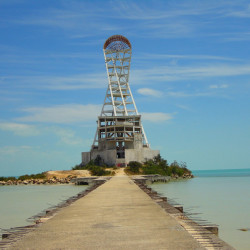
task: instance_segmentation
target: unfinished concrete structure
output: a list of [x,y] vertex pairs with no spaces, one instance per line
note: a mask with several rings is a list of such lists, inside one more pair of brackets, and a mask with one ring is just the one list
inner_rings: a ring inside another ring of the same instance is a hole
[[95,160],[97,157],[102,160],[105,164],[122,166],[127,164],[131,161],[145,162],[147,159],[151,159],[155,156],[159,154],[159,150],[151,150],[144,130],[141,121],[141,116],[138,112],[135,103],[129,84],[129,75],[132,49],[129,40],[123,36],[119,35],[115,35],[108,38],[104,44],[103,50],[108,78],[108,86],[102,110],[97,122],[97,128],[93,144],[90,152],[82,152],[82,163],[86,164],[91,160]]

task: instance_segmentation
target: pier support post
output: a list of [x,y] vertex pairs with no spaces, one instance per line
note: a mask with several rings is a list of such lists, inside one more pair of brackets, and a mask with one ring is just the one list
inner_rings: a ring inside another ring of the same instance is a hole
[[175,208],[181,212],[182,214],[183,212],[183,206],[174,206],[174,208]]
[[218,226],[208,225],[203,225],[203,229],[204,228],[217,236],[218,236],[219,232],[218,233],[219,229],[218,231]]

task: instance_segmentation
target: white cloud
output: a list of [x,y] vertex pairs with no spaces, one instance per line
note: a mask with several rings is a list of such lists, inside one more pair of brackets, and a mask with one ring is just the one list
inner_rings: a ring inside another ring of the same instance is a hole
[[[106,88],[108,83],[107,76],[103,70],[103,73],[89,74],[84,74],[65,76],[8,76],[0,78],[0,82],[14,86],[17,88],[24,87],[31,89],[38,89],[61,90],[68,90],[87,89]],[[18,83],[18,85],[15,84]]]
[[181,109],[188,111],[192,111],[193,110],[189,107],[188,106],[179,104],[180,105],[175,105]]
[[[106,34],[111,31],[120,33],[125,31],[130,33],[150,38],[153,34],[156,37],[181,37],[193,34],[196,30],[200,29],[201,24],[206,25],[211,23],[202,21],[204,19],[199,19],[200,22],[190,21],[190,17],[194,18],[210,13],[214,15],[221,12],[216,11],[217,5],[211,4],[184,4],[166,3],[159,0],[157,5],[149,6],[145,3],[141,3],[118,1],[114,1],[96,4],[76,1],[68,3],[65,0],[63,6],[44,9],[34,11],[32,15],[27,15],[5,20],[6,23],[22,25],[31,25],[47,27],[47,32],[60,29],[68,33],[71,37],[75,37],[84,34],[84,36],[92,36],[97,34]],[[126,24],[128,21],[135,28],[131,30],[128,25],[117,25],[120,24]],[[139,28],[141,32],[136,32]],[[106,13],[109,13],[108,18]]]
[[151,113],[143,112],[142,114],[141,112],[142,118],[142,120],[158,123],[156,122],[162,122],[167,121],[173,119],[173,115],[171,114],[161,112]]
[[170,59],[180,59],[185,60],[183,59],[190,60],[201,60],[226,61],[241,61],[242,59],[233,58],[222,56],[208,55],[202,54],[198,55],[192,54],[162,54],[144,53],[140,56],[137,56],[137,59],[163,60]]
[[172,92],[167,92],[166,95],[172,97],[180,98],[189,97],[195,97],[210,96],[214,96],[214,93],[206,92],[194,92],[190,93],[178,91],[174,92],[175,91],[170,91]]
[[82,75],[78,75],[65,77],[49,77],[46,79],[41,78],[41,82],[45,83],[43,87],[47,89],[56,90],[69,90],[82,89],[103,88],[107,87],[107,82],[108,84],[107,78],[105,74],[105,72],[101,73],[91,74]]
[[[27,136],[35,136],[42,135],[44,136],[50,134],[54,134],[58,137],[60,141],[58,142],[63,143],[69,145],[76,145],[83,144],[83,140],[80,138],[76,136],[74,131],[70,129],[66,129],[59,127],[39,127],[39,130],[36,126],[18,123],[10,123],[4,122],[6,123],[0,123],[0,130],[13,132],[15,135],[24,137]],[[4,149],[7,152],[16,152],[17,148],[9,147],[8,147]],[[18,147],[19,152],[20,150],[21,149],[28,149],[28,146],[21,146],[23,147]]]
[[39,134],[40,133],[38,129],[35,126],[31,125],[24,124],[18,123],[13,123],[3,122],[5,123],[0,123],[0,129],[4,131],[8,131],[12,132],[16,135],[23,136],[35,136]]
[[[221,19],[227,16],[240,17],[249,17],[249,7],[247,11],[240,9],[246,9],[244,4],[236,2],[234,4],[227,1],[211,1],[199,3],[191,1],[157,1],[157,5],[153,4],[149,4],[144,1],[137,3],[133,1],[114,1],[99,3],[97,7],[95,3],[83,1],[63,1],[63,4],[57,7],[35,10],[30,14],[14,17],[16,18],[5,18],[4,23],[8,24],[29,25],[42,26],[47,28],[47,32],[61,29],[71,37],[85,36],[83,37],[96,36],[97,33],[103,35],[113,31],[112,33],[120,32],[125,32],[133,35],[147,37],[158,37],[162,38],[191,36],[195,35],[197,36],[201,34],[210,35],[212,32],[206,32],[206,28],[214,27]],[[212,15],[208,22],[206,19],[207,15]],[[217,33],[223,38],[223,32]],[[134,30],[129,29],[131,24]],[[139,28],[140,32],[136,32]],[[108,18],[106,13],[109,13]],[[126,25],[128,22],[130,25]]]
[[20,152],[24,152],[32,150],[32,147],[23,145],[24,146],[5,146],[0,148],[0,155],[15,155]]
[[[64,31],[72,37],[78,36],[78,35],[86,37],[96,35],[95,33],[97,30],[99,34],[104,34],[111,30],[121,30],[121,27],[118,26],[116,22],[108,22],[105,17],[107,12],[111,7],[106,3],[102,5],[99,3],[98,5],[91,3],[72,1],[68,4],[65,0],[61,7],[48,8],[34,11],[32,15],[26,15],[18,18],[18,17],[6,20],[8,23],[22,25],[34,26],[38,27],[40,26],[47,27],[47,32],[60,29]],[[109,16],[111,17],[111,12]]]
[[18,118],[16,120],[24,122],[36,122],[55,123],[68,124],[73,123],[77,123],[90,121],[94,121],[101,112],[101,105],[94,105],[90,104],[86,105],[71,104],[69,105],[60,105],[48,107],[33,107],[22,109],[22,111],[28,113],[29,115]]
[[[162,1],[158,1],[156,5],[152,6],[148,6],[141,3],[139,4],[133,1],[132,2],[128,1],[116,1],[114,7],[121,17],[125,19],[139,20],[150,21],[157,20],[161,21],[165,19],[174,18],[181,19],[182,17],[193,16],[202,16],[208,14],[218,15],[221,16],[226,12],[231,13],[231,10],[236,5],[237,7],[236,1],[234,5],[228,3],[228,1],[212,1],[199,3],[195,0],[195,5],[193,1],[173,1],[168,2]],[[230,9],[224,7],[233,6]]]
[[160,91],[148,88],[141,88],[137,90],[138,93],[146,96],[160,97],[162,96],[162,92],[160,92]]
[[209,88],[214,89],[223,89],[228,88],[228,85],[227,84],[224,84],[220,85],[210,85]]
[[53,130],[56,135],[60,138],[60,143],[63,143],[69,145],[81,145],[83,144],[83,140],[75,135],[75,132],[69,129],[58,128],[54,128]]
[[133,70],[131,72],[132,76],[131,77],[133,80],[133,84],[145,84],[155,82],[153,83],[160,82],[174,81],[187,80],[191,80],[189,79],[196,80],[203,79],[207,77],[218,77],[233,76],[250,75],[250,65],[219,64],[215,65],[211,65],[197,66],[199,65],[189,66],[161,66],[153,68],[148,68]]
[[248,4],[244,6],[241,6],[244,8],[240,8],[239,10],[239,8],[236,10],[234,9],[227,13],[228,16],[236,17],[241,18],[250,18],[250,5]]

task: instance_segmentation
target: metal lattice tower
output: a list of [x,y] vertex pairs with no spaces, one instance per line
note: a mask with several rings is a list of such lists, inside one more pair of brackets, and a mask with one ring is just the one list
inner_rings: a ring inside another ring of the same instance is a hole
[[131,56],[132,52],[130,43],[125,37],[116,35],[111,37],[105,42],[104,47],[104,55],[105,61],[109,84],[106,94],[103,107],[102,109],[101,116],[105,115],[104,116],[112,114],[113,116],[124,115],[122,116],[133,115],[138,115],[138,113],[131,91],[128,83],[129,79],[129,72],[130,68]]
[[104,44],[103,50],[108,78],[108,86],[100,116],[98,118],[98,125],[92,148],[93,149],[99,147],[100,149],[100,144],[107,143],[110,145],[116,146],[123,156],[124,148],[131,142],[137,140],[141,140],[142,145],[145,147],[149,147],[149,146],[141,121],[141,117],[138,112],[131,90],[129,84],[129,76],[132,48],[128,39],[120,35],[115,35],[108,38]]
[[82,152],[82,164],[87,164],[92,160],[98,162],[98,164],[106,164],[112,166],[125,166],[132,161],[137,161],[142,163],[150,159],[152,159],[159,154],[159,150],[152,150],[149,146],[141,121],[141,116],[138,112],[129,84],[129,75],[131,58],[132,52],[131,45],[128,39],[120,35],[115,35],[108,38],[104,44],[103,50],[108,78],[108,86],[100,116],[98,117],[96,134],[90,152]]

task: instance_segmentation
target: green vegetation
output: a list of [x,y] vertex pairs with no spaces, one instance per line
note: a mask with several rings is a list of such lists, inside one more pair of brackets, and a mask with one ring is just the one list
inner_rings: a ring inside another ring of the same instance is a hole
[[28,174],[17,177],[19,178],[13,177],[0,177],[0,181],[7,181],[11,180],[12,181],[19,180],[24,181],[22,180],[37,179],[45,179],[46,177],[45,173],[44,172],[42,173],[34,174],[28,175]]
[[[77,165],[71,169],[74,170],[89,170],[91,174],[91,175],[96,176],[102,176],[113,175],[116,173],[113,171],[106,170],[106,168],[112,168],[110,167],[105,165],[102,160],[100,156],[96,156],[98,157],[94,160],[91,160],[90,162],[85,165],[81,164]],[[117,167],[113,167],[113,169],[117,169]]]
[[125,169],[127,173],[138,174],[140,174],[141,170],[143,166],[140,162],[132,161],[130,161],[126,169]]
[[[187,169],[186,163],[179,163],[175,161],[169,165],[168,162],[159,155],[152,159],[147,161],[143,164],[139,162],[133,161],[129,162],[128,166],[124,169],[127,174],[145,174],[143,175],[157,174],[165,176],[170,176],[181,177],[187,175],[187,176],[191,176],[192,175],[191,171]],[[113,175],[114,173],[115,172],[107,171],[106,169],[111,167],[105,165],[102,160],[100,156],[93,160],[92,160],[87,164],[86,165],[80,164],[72,168],[72,170],[89,170],[91,174],[92,175],[96,176],[109,175]],[[113,169],[117,169],[117,167],[112,167]]]
[[18,179],[15,177],[0,177],[0,181],[4,181],[5,182],[9,180],[14,181]]
[[[191,171],[187,169],[186,163],[179,163],[175,161],[169,165],[168,162],[159,155],[150,160],[146,161],[144,164],[134,161],[129,162],[128,166],[124,169],[127,174],[145,174],[143,175],[157,174],[165,176],[176,176],[174,177],[190,176],[192,175]],[[116,173],[112,169],[116,171],[117,167],[115,166],[106,166],[99,155],[95,160],[91,160],[88,164],[84,165],[83,164],[75,165],[71,170],[89,170],[92,176],[102,176],[113,175]],[[46,177],[45,171],[42,173],[27,175],[29,174],[23,175],[17,178],[15,177],[0,177],[0,181],[6,182],[10,180],[11,181],[15,181],[19,180],[21,181],[33,179],[45,179]],[[109,170],[106,170],[110,168],[113,168]]]
[[165,176],[176,176],[181,177],[185,175],[191,175],[191,171],[187,169],[186,163],[179,163],[175,161],[169,165],[168,162],[159,155],[153,158],[153,160],[149,160],[142,164],[138,162],[133,161],[129,162],[128,167],[125,169],[126,173],[131,174],[143,174],[148,175],[153,174],[157,174]]
[[42,173],[27,175],[28,174],[24,175],[23,175],[18,178],[18,180],[22,180],[35,179],[45,179],[46,177],[45,173],[44,172]]

